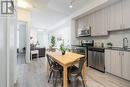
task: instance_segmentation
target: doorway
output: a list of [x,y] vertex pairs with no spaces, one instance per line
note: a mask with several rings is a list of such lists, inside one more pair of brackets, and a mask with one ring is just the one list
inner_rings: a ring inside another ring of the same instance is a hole
[[25,58],[26,54],[26,33],[27,27],[27,23],[22,21],[18,21],[17,24],[17,64],[25,64],[26,62],[26,56]]

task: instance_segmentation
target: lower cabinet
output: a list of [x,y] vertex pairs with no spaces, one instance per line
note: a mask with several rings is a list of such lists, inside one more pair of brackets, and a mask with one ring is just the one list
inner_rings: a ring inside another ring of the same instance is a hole
[[120,51],[118,51],[112,50],[111,53],[111,73],[117,76],[121,77],[121,60]]
[[111,50],[105,50],[105,72],[106,72],[110,73],[111,71]]
[[125,52],[123,53],[122,62],[122,77],[128,80],[130,80],[130,52]]
[[111,50],[105,50],[105,71],[114,75],[121,77],[125,79],[130,80],[130,52],[121,51]]

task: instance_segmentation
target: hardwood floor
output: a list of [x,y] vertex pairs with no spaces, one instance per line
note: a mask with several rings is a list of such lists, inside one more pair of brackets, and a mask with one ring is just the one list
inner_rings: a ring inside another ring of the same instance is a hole
[[[46,58],[39,58],[41,59],[36,59],[32,62],[28,64],[21,64],[17,66],[17,82],[16,87],[52,87],[52,81],[49,83],[47,82],[48,78],[47,67],[47,63]],[[130,87],[130,82],[127,81],[117,77],[110,74],[105,74],[97,71],[90,68],[88,68],[87,71],[87,82],[86,80],[87,86],[85,87]],[[77,87],[84,87],[81,84],[80,80],[79,82],[79,86]],[[61,87],[61,84],[59,84],[59,86],[57,87]],[[58,82],[60,83],[60,81]]]
[[27,54],[22,53],[24,54],[19,54],[21,53],[17,54],[17,64],[20,65],[21,64],[25,64],[26,63],[25,59],[25,55]]

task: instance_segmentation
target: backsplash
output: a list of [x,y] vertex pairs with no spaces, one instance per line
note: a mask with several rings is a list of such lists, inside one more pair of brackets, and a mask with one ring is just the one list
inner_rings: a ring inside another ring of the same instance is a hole
[[123,38],[126,37],[128,38],[128,46],[130,49],[130,30],[126,30],[122,31],[115,31],[109,32],[109,35],[107,36],[94,37],[90,37],[80,38],[80,40],[83,39],[81,40],[87,39],[85,40],[89,40],[93,39],[95,42],[96,43],[100,43],[98,44],[104,43],[104,46],[107,47],[106,43],[107,44],[109,42],[111,42],[113,45],[113,47],[122,47],[123,45]]

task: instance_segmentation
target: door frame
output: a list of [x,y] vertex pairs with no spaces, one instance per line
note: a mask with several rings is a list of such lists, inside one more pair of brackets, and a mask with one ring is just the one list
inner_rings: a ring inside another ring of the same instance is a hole
[[26,24],[26,55],[25,60],[26,58],[26,63],[29,63],[30,61],[30,31],[29,33],[30,29],[29,31],[29,25],[27,21],[25,21],[17,20],[17,24],[18,22],[22,22]]

